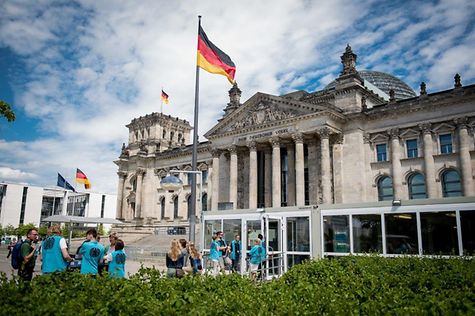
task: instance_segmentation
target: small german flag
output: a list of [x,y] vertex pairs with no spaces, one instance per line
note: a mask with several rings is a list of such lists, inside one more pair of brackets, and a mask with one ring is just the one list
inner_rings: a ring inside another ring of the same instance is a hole
[[163,88],[161,91],[161,99],[164,103],[168,104],[169,102],[169,98],[168,94],[163,91]]
[[77,167],[76,176],[76,182],[84,184],[85,188],[85,189],[89,189],[91,186],[90,182],[86,175],[79,169]]
[[233,85],[236,68],[234,63],[229,56],[212,43],[208,38],[201,26],[199,26],[198,43],[197,61],[197,65],[201,68],[211,73],[218,74],[226,76],[230,83]]

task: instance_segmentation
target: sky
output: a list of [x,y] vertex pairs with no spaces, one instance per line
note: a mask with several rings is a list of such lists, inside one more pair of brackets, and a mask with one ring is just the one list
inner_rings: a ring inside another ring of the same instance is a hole
[[[211,41],[230,56],[236,65],[236,80],[242,92],[242,103],[257,92],[281,95],[296,90],[317,91],[336,78],[341,70],[340,57],[348,43],[358,56],[357,68],[387,72],[403,80],[418,93],[421,80],[426,82],[428,93],[453,88],[453,74],[460,73],[464,85],[475,84],[475,0],[426,1],[337,0],[327,1],[296,0],[184,1],[147,0],[137,1],[104,0],[64,1],[42,0],[0,0],[0,98],[11,104],[18,119],[11,123],[0,117],[0,181],[45,186],[55,186],[58,172],[74,185],[76,167],[80,168],[92,182],[91,191],[116,194],[117,190],[117,166],[112,162],[118,158],[122,144],[128,140],[128,130],[125,126],[134,118],[160,111],[160,93],[162,88],[169,95],[170,103],[163,106],[163,113],[193,121],[198,14],[202,16],[202,26]],[[216,124],[229,100],[228,92],[231,87],[225,77],[200,71],[199,138]]]

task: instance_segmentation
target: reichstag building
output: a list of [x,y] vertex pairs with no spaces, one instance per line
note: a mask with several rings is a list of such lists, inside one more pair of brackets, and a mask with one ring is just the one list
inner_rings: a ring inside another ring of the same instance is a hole
[[[453,81],[453,89],[428,93],[422,81],[418,94],[398,78],[383,72],[360,70],[356,67],[357,56],[348,45],[341,57],[342,69],[340,75],[323,90],[314,92],[298,91],[279,96],[258,92],[244,102],[240,98],[241,92],[236,83],[229,91],[229,102],[224,108],[223,117],[204,135],[207,140],[198,145],[198,168],[202,173],[198,183],[198,213],[202,248],[206,248],[213,231],[224,230],[229,241],[237,234],[241,235],[245,245],[250,245],[258,232],[265,233],[270,250],[282,255],[285,269],[305,258],[375,251],[386,255],[397,254],[396,248],[405,241],[412,246],[411,254],[445,253],[458,255],[474,249],[472,228],[474,224],[475,202],[474,170],[475,166],[475,85],[463,85],[459,74],[447,79],[448,85]],[[185,187],[178,192],[167,192],[160,187],[160,180],[172,170],[189,171],[191,167],[190,123],[158,112],[131,120],[129,125],[129,140],[117,161],[119,180],[117,217],[125,221],[122,230],[162,232],[171,227],[187,230],[190,201],[190,176],[185,172],[179,173]]]

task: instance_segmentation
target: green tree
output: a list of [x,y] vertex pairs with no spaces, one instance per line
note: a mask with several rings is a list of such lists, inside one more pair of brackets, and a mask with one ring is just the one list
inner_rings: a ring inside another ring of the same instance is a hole
[[4,234],[4,230],[1,224],[0,225],[0,236],[4,236],[5,232]]
[[103,224],[101,224],[103,223],[99,224],[98,231],[98,235],[100,236],[104,236],[105,232]]
[[7,225],[4,229],[5,236],[6,235],[15,235],[16,233],[15,227],[14,226],[10,224],[11,225]]
[[17,237],[26,236],[29,229],[39,229],[32,223],[31,223],[24,225],[25,224],[20,224],[18,228],[15,229]]
[[8,122],[11,122],[15,120],[15,114],[8,103],[2,100],[0,100],[0,116],[2,116],[6,118]]

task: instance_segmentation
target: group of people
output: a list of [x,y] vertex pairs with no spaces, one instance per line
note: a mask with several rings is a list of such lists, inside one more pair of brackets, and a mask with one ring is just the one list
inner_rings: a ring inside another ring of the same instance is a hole
[[[19,256],[20,260],[18,267],[18,274],[20,278],[29,282],[32,278],[37,259],[41,260],[41,270],[42,274],[48,274],[66,271],[69,264],[75,260],[69,253],[67,244],[59,225],[54,225],[48,228],[47,237],[39,243],[38,229],[29,229],[25,240],[21,242],[20,252]],[[111,277],[121,278],[125,278],[125,267],[126,255],[124,251],[124,242],[118,238],[114,233],[109,236],[110,245],[104,247],[98,240],[98,234],[96,229],[91,228],[86,233],[86,239],[79,248],[76,255],[77,258],[81,257],[80,266],[80,274],[98,275],[100,266],[106,266]]]
[[201,274],[203,270],[202,260],[202,256],[196,248],[193,242],[189,241],[188,243],[185,239],[176,240],[178,239],[172,239],[170,249],[166,256],[167,277],[182,277],[186,274]]

